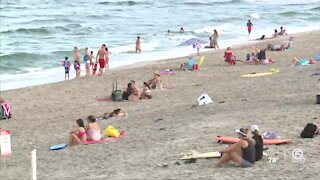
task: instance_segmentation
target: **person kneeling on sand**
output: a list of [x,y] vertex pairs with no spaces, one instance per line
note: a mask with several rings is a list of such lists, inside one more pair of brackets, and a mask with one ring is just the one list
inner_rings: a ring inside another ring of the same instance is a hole
[[256,125],[252,125],[250,128],[250,130],[253,135],[252,139],[254,140],[255,152],[255,160],[258,161],[261,159],[262,159],[263,153],[263,141],[261,136],[259,132],[259,127]]
[[84,123],[82,119],[78,119],[77,121],[76,119],[76,122],[78,126],[79,127],[70,130],[69,143],[70,146],[74,145],[81,144],[85,143],[87,138],[86,132],[84,127]]
[[153,89],[162,89],[161,78],[159,73],[157,72],[155,72],[152,79],[148,81],[148,83],[152,90]]
[[152,97],[150,87],[148,83],[146,82],[144,82],[143,85],[143,90],[140,96],[140,99],[151,99]]
[[100,128],[97,122],[96,123],[96,118],[94,116],[90,115],[87,117],[87,121],[88,123],[85,127],[87,134],[87,140],[94,141],[99,141],[101,139],[101,135]]
[[252,167],[255,161],[255,149],[253,141],[250,139],[248,139],[248,131],[250,131],[246,128],[241,128],[236,130],[237,134],[240,139],[241,140],[236,143],[231,145],[227,148],[219,152],[223,154],[219,161],[218,162],[214,167],[216,168],[221,167],[225,164],[232,160],[236,162],[242,167]]

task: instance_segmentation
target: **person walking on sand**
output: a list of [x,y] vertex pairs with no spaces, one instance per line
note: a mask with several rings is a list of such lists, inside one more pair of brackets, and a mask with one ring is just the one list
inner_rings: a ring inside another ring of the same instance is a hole
[[86,72],[86,76],[89,76],[90,74],[90,61],[91,63],[90,59],[90,55],[88,49],[88,47],[85,48],[85,53],[83,57],[83,59],[85,63]]
[[106,71],[109,70],[109,55],[111,55],[111,52],[108,51],[108,47],[105,48],[106,52],[106,56],[105,54],[106,59],[105,57],[106,62],[105,67],[106,65]]
[[212,37],[211,41],[212,39],[213,48],[216,49],[216,47],[219,51],[218,40],[217,41],[218,37],[218,33],[216,29],[214,29],[214,33],[213,33]]
[[136,53],[141,53],[141,47],[140,36],[137,36],[136,42],[136,46],[135,48],[136,50],[135,49]]
[[99,58],[99,74],[97,75],[102,76],[103,74],[103,70],[105,67],[106,49],[105,51],[106,45],[104,44],[103,43],[101,47],[98,51],[96,58],[96,62],[97,62]]
[[76,71],[76,78],[80,78],[80,71],[81,73],[80,68],[80,55],[79,51],[77,47],[74,47],[74,67]]
[[247,25],[248,34],[250,35],[251,33],[252,28],[253,24],[252,24],[251,20],[248,20]]
[[69,61],[67,56],[66,56],[64,61],[62,63],[63,67],[64,65],[65,71],[65,80],[69,80],[69,73],[71,64],[70,61]]

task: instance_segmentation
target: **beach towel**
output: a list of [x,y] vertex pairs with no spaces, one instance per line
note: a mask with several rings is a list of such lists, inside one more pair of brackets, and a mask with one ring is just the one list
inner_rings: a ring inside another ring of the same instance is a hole
[[212,99],[207,95],[209,94],[203,94],[197,99],[198,101],[198,105],[203,105],[213,103]]
[[121,130],[120,135],[118,138],[112,137],[102,138],[98,141],[88,141],[87,139],[86,143],[83,144],[87,145],[94,144],[98,143],[105,142],[113,141],[121,137],[124,137],[126,133],[124,132],[126,131],[122,131]]
[[108,102],[113,100],[109,97],[96,97],[95,101],[107,101]]
[[160,71],[160,74],[163,75],[176,75],[176,72],[174,71]]
[[176,87],[176,85],[174,84],[165,84],[161,87],[164,89],[175,89]]

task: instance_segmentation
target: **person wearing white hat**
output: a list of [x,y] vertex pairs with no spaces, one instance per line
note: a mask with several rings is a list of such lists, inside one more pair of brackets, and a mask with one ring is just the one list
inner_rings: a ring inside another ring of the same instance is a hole
[[237,135],[240,140],[236,143],[231,145],[227,148],[219,152],[223,154],[219,161],[218,162],[214,167],[216,168],[221,167],[225,164],[232,160],[236,162],[242,167],[252,167],[255,161],[255,153],[254,142],[252,142],[252,140],[248,138],[248,131],[250,131],[246,128],[241,128],[236,130]]
[[259,128],[258,125],[252,125],[250,128],[251,132],[253,135],[253,137],[252,137],[254,141],[255,149],[255,160],[258,161],[261,159],[262,159],[263,153],[263,141],[261,136],[259,132]]

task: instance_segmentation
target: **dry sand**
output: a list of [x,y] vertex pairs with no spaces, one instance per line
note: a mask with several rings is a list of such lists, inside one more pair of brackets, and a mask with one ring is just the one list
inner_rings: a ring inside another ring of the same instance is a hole
[[[177,85],[175,89],[156,90],[152,91],[154,99],[135,102],[102,102],[92,101],[96,96],[103,97],[110,95],[114,78],[118,80],[118,86],[124,88],[132,78],[139,85],[150,78],[155,70],[176,69],[187,57],[149,63],[142,63],[124,68],[112,70],[104,78],[94,77],[83,78],[76,80],[1,92],[1,96],[12,103],[13,109],[13,118],[8,121],[0,121],[0,128],[11,130],[12,156],[6,159],[6,169],[3,168],[3,159],[1,159],[1,168],[0,179],[30,179],[30,151],[36,148],[38,155],[38,179],[236,179],[244,177],[248,179],[317,179],[319,170],[320,136],[312,139],[302,139],[298,137],[305,124],[311,122],[320,124],[320,105],[316,105],[316,95],[320,93],[320,76],[310,76],[320,69],[320,64],[305,66],[288,66],[293,56],[310,59],[320,52],[320,30],[301,34],[295,34],[292,51],[274,52],[267,51],[267,57],[272,58],[276,63],[265,65],[248,65],[240,62],[235,66],[230,66],[223,62],[223,50],[206,52],[204,66],[197,72],[187,72],[178,70],[176,75],[162,75],[163,84]],[[191,150],[202,152],[216,151],[226,147],[214,141],[215,135],[235,136],[234,129],[251,125],[258,124],[262,132],[273,130],[278,131],[281,137],[294,139],[294,143],[285,145],[269,146],[270,155],[265,157],[252,168],[239,168],[234,162],[219,169],[212,168],[218,159],[199,160],[195,163],[176,165],[181,153]],[[59,151],[50,151],[49,147],[54,144],[67,143],[69,129],[75,126],[75,119],[84,118],[91,114],[97,115],[120,107],[130,115],[123,118],[100,121],[101,129],[110,124],[119,129],[127,132],[125,137],[112,142],[66,148]],[[241,78],[240,75],[255,72],[268,72],[273,67],[280,68],[280,73],[268,76],[252,78]],[[201,93],[206,93],[214,100],[213,104],[191,108]],[[296,148],[303,149],[305,162],[301,164],[292,162],[291,151]],[[247,52],[252,51],[251,44],[231,47],[238,56],[244,58]],[[263,48],[269,43],[280,43],[290,37],[286,36],[271,40],[265,40],[258,43],[258,47]],[[269,156],[278,158],[276,163],[269,163]],[[159,167],[164,163],[168,163],[168,167]]]

